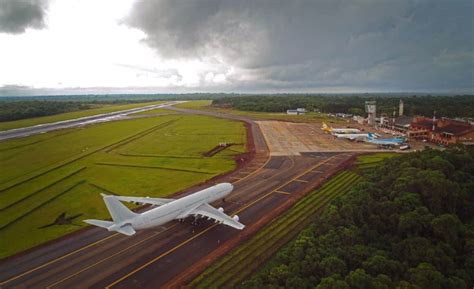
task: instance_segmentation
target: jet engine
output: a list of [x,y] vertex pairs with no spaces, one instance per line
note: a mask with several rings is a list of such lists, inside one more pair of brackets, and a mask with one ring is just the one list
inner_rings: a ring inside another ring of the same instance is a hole
[[239,219],[238,215],[235,215],[232,219],[237,222],[239,221]]
[[219,206],[218,211],[222,213],[224,212],[224,209],[221,207],[220,208]]

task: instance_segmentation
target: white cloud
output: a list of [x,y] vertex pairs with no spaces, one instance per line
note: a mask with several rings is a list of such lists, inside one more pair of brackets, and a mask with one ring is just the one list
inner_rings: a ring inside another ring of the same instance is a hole
[[[102,87],[195,87],[201,84],[201,74],[212,68],[202,61],[166,60],[157,55],[155,51],[144,44],[143,39],[147,36],[141,31],[123,24],[123,20],[129,12],[133,4],[134,0],[57,0],[50,3],[50,7],[45,21],[46,27],[41,30],[26,29],[25,33],[16,35],[0,33],[0,86],[12,84],[28,86],[36,88]],[[223,78],[219,75],[218,80]]]

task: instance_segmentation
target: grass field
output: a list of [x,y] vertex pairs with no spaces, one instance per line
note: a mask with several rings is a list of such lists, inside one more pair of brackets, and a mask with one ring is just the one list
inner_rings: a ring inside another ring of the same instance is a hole
[[269,259],[280,248],[296,236],[298,232],[308,225],[317,214],[319,212],[336,197],[348,192],[353,185],[360,181],[361,177],[357,174],[351,171],[345,171],[334,177],[320,188],[314,191],[298,202],[290,209],[281,216],[258,232],[256,235],[239,246],[209,268],[189,284],[191,288],[232,288],[238,285],[260,266],[265,261]]
[[[0,212],[0,258],[4,257],[75,230],[85,225],[81,220],[87,218],[110,219],[99,193],[141,196],[162,197],[204,181],[222,173],[232,170],[235,166],[234,155],[244,152],[246,137],[243,123],[203,116],[174,114],[161,116],[126,120],[92,125],[84,128],[63,130],[22,138],[0,142]],[[63,212],[69,215],[83,214],[68,225],[56,225],[42,229],[38,228],[53,222]],[[231,150],[225,150],[212,157],[203,157],[203,153],[208,151],[221,142],[237,143]]]
[[31,126],[41,124],[54,122],[77,118],[112,112],[129,109],[140,107],[148,105],[157,104],[163,103],[165,101],[152,101],[154,102],[139,103],[116,105],[98,105],[94,108],[90,109],[71,112],[48,116],[39,117],[20,120],[14,121],[0,122],[0,131]]
[[346,123],[344,120],[337,118],[329,117],[325,114],[322,113],[310,112],[303,115],[295,116],[297,115],[287,115],[286,113],[266,112],[258,112],[244,111],[233,109],[211,107],[212,101],[210,100],[200,100],[196,101],[191,101],[184,103],[176,105],[176,107],[193,109],[200,110],[207,110],[225,113],[229,114],[246,116],[251,118],[258,119],[265,119],[282,120],[300,122],[323,122],[343,124]]
[[193,101],[189,101],[175,105],[176,107],[181,108],[195,109],[200,110],[205,110],[210,108],[208,107],[212,104],[212,100],[197,100]]
[[356,162],[356,164],[359,170],[368,170],[373,167],[380,163],[385,159],[395,157],[400,155],[396,153],[386,152],[380,152],[382,153],[377,153],[358,156]]

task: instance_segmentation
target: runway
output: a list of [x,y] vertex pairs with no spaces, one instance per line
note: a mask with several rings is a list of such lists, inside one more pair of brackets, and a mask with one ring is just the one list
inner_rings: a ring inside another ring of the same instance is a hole
[[[242,231],[237,230],[205,220],[200,220],[197,226],[192,225],[190,219],[183,222],[171,222],[163,228],[141,231],[131,237],[109,232],[99,228],[91,227],[4,261],[0,263],[0,288],[155,288],[178,287],[184,284],[208,265],[217,257],[273,219],[281,208],[303,191],[307,190],[325,178],[329,172],[351,157],[351,153],[326,153],[295,156],[274,156],[267,158],[269,154],[263,135],[255,123],[242,117],[218,115],[221,117],[243,120],[250,124],[255,148],[255,158],[244,167],[215,181],[220,182],[229,181],[234,184],[234,190],[224,203],[220,201],[212,205],[224,208],[228,215],[238,214],[241,222],[248,226]],[[173,108],[182,112],[217,115],[210,112],[202,112]],[[182,195],[197,191],[201,187],[194,187]]]
[[142,107],[96,115],[74,119],[61,121],[58,122],[41,124],[29,127],[0,131],[0,141],[15,138],[19,138],[61,129],[77,127],[95,123],[113,121],[127,118],[127,115],[160,108],[163,108],[180,102],[173,101],[171,102],[155,105],[147,105]]

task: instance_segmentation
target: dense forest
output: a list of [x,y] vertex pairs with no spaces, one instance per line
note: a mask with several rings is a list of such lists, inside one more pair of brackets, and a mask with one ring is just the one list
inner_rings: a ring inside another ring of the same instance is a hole
[[392,115],[394,110],[398,113],[398,106],[401,98],[404,102],[404,110],[406,115],[418,115],[431,116],[435,110],[438,116],[451,117],[474,117],[474,96],[392,96],[388,95],[378,96],[368,96],[346,95],[342,96],[332,95],[276,95],[272,96],[266,95],[226,97],[213,100],[213,104],[219,106],[230,106],[236,109],[248,111],[281,112],[299,107],[305,108],[311,111],[318,108],[321,112],[334,113],[340,112],[360,115],[364,115],[364,106],[366,100],[375,100],[377,103],[377,113],[382,112]]
[[434,289],[462,289],[473,288],[474,281],[474,152],[461,148],[454,148],[446,151],[425,150],[386,160],[369,173],[365,173],[365,180],[353,188],[350,193],[335,200],[315,222],[298,236],[296,240],[281,250],[265,268],[243,284],[240,288],[298,288],[337,289],[352,288],[369,289],[373,288]]
[[79,102],[47,101],[4,101],[0,103],[0,121],[10,121],[34,117],[44,116],[57,114],[67,112],[87,109],[91,108],[91,104],[83,103]]
[[153,101],[152,99],[109,98],[105,98],[95,99],[91,98],[77,99],[67,101],[48,98],[50,100],[26,100],[22,97],[20,101],[18,98],[8,98],[11,100],[6,100],[4,99],[0,100],[0,121],[11,121],[36,117],[52,115],[68,112],[90,109],[99,106],[110,104],[114,105],[116,104],[143,103]]

